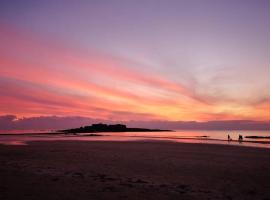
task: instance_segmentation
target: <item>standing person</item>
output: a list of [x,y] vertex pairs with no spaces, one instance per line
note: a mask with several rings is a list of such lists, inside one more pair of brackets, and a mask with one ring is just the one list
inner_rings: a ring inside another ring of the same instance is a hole
[[229,134],[228,135],[228,141],[231,141],[232,140]]
[[239,134],[239,136],[238,141],[241,142],[243,141],[243,136]]

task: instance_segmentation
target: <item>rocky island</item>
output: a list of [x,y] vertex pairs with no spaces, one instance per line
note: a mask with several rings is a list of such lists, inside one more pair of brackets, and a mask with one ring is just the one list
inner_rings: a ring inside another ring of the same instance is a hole
[[90,133],[107,132],[153,132],[168,131],[172,131],[170,130],[153,129],[139,128],[127,128],[126,125],[120,124],[107,125],[107,124],[100,123],[98,124],[93,124],[90,126],[86,126],[78,128],[68,129],[64,130],[60,130],[60,132],[69,133]]

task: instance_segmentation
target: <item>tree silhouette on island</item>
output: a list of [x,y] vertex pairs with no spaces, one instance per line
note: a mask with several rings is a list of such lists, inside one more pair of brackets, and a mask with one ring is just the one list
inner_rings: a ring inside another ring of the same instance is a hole
[[168,131],[172,131],[170,130],[153,129],[139,128],[127,128],[126,125],[120,124],[115,124],[109,125],[101,123],[97,124],[93,124],[90,126],[86,126],[78,128],[69,129],[63,130],[61,130],[61,132],[68,133],[90,133],[107,132],[151,132]]

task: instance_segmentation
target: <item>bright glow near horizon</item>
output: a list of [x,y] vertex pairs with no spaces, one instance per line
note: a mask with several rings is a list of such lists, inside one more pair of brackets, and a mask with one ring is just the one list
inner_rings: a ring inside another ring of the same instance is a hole
[[200,121],[237,119],[270,120],[270,78],[270,15],[269,11],[270,5],[268,1],[171,1],[22,1],[0,1],[0,115],[11,114],[23,117],[50,115],[69,116],[83,116],[106,119],[119,120],[195,120]]

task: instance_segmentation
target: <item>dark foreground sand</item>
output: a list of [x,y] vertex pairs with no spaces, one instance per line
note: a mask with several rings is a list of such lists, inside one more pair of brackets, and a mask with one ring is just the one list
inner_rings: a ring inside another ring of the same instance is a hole
[[30,200],[57,199],[61,200],[70,199],[141,199],[200,199],[270,199],[270,150],[244,147],[215,145],[174,143],[166,142],[74,142],[67,141],[63,142],[34,142],[27,146],[6,146],[0,145],[0,200],[13,199],[19,200],[24,199]]

